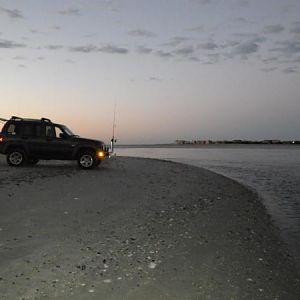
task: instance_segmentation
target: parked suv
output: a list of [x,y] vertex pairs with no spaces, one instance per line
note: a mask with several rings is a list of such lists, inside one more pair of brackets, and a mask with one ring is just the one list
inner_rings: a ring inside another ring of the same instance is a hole
[[64,125],[53,123],[48,118],[34,119],[26,119],[14,116],[7,120],[0,134],[0,153],[6,155],[7,159],[7,163],[11,166],[21,166],[26,163],[35,164],[41,159],[46,160],[77,160],[79,166],[85,169],[89,169],[99,165],[105,158],[109,157],[109,148],[101,141],[82,138],[76,135]]

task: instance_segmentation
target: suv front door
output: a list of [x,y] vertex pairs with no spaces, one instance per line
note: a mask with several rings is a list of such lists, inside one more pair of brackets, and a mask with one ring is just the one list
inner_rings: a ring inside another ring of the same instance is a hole
[[59,159],[57,160],[64,159],[71,159],[72,157],[72,138],[67,136],[64,132],[62,128],[58,126],[50,124],[46,124],[45,127],[46,144],[47,148],[47,158],[52,159]]

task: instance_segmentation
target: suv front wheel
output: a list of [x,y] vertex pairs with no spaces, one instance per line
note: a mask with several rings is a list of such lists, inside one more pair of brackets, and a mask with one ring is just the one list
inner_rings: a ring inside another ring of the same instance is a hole
[[92,152],[88,151],[82,151],[78,157],[77,161],[79,166],[84,169],[90,169],[97,165],[97,161],[94,154]]
[[26,163],[27,159],[26,155],[24,151],[20,149],[11,149],[13,150],[9,150],[9,151],[7,154],[7,161],[8,165],[18,167],[23,165]]

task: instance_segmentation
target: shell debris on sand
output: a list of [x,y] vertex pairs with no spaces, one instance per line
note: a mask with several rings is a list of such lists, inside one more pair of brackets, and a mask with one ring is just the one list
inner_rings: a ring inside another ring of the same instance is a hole
[[157,265],[155,262],[151,262],[148,264],[148,268],[151,269],[155,269]]
[[113,281],[110,279],[106,279],[102,281],[105,283],[111,283]]

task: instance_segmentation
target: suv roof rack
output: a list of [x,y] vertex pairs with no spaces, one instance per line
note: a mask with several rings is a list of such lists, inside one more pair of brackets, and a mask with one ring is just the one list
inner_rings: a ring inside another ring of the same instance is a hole
[[13,116],[9,119],[12,120],[14,120],[25,121],[23,120],[28,121],[40,121],[45,122],[52,123],[50,119],[46,118],[42,117],[44,118],[38,119],[25,119],[21,117]]
[[41,118],[41,121],[48,122],[48,123],[52,123],[50,119],[46,118],[42,117],[44,118]]
[[15,116],[13,116],[12,115],[11,120],[23,120],[23,118]]

